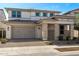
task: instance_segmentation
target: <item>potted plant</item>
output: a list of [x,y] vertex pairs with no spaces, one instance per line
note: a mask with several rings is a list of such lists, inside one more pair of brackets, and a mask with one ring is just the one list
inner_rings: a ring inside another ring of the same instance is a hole
[[78,40],[78,38],[77,37],[73,37],[73,40]]
[[66,41],[66,36],[63,37],[64,41]]
[[7,41],[7,39],[1,39],[1,44],[5,44]]
[[49,45],[52,45],[54,43],[51,41],[50,40]]
[[61,42],[63,40],[63,36],[60,36],[58,37]]
[[70,40],[70,36],[67,36],[66,39],[68,42]]
[[45,43],[48,45],[52,45],[54,43],[51,41],[46,41]]

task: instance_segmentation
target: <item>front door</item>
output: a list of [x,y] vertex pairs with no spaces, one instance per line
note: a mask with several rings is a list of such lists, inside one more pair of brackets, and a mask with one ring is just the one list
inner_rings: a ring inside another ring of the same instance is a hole
[[60,25],[60,35],[64,35],[64,25]]
[[54,40],[54,25],[52,24],[48,24],[48,41],[50,41]]

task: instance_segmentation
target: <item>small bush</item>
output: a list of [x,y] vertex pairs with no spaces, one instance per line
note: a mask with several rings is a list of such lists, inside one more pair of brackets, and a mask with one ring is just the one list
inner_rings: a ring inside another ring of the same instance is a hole
[[61,42],[63,40],[63,36],[59,36],[58,38]]
[[7,39],[1,39],[1,43],[3,44],[7,42]]
[[77,37],[73,37],[73,40],[77,40],[78,38]]
[[68,42],[70,40],[70,36],[67,36],[66,39]]

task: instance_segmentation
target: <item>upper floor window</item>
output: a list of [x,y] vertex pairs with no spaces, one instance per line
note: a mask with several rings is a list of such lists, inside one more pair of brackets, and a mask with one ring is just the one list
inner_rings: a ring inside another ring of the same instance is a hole
[[50,17],[54,16],[53,15],[53,13],[50,13]]
[[12,17],[16,17],[20,18],[21,16],[21,12],[19,11],[12,11]]
[[19,11],[17,11],[17,17],[21,17],[21,12]]
[[48,13],[43,13],[43,17],[44,15],[46,18],[47,14]]
[[36,16],[40,16],[40,13],[36,13]]
[[16,11],[12,11],[12,17],[16,17]]

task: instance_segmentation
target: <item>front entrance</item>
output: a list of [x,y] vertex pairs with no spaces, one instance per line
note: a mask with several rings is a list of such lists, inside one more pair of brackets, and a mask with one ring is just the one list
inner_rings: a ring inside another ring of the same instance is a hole
[[59,31],[60,35],[64,35],[64,25],[60,25],[59,27],[60,33]]
[[2,33],[2,31],[0,31],[0,38],[6,38],[6,31],[4,29]]
[[54,40],[54,25],[52,24],[48,24],[48,41],[50,41]]

